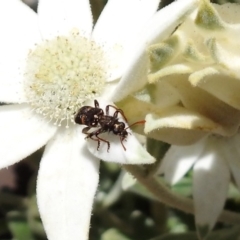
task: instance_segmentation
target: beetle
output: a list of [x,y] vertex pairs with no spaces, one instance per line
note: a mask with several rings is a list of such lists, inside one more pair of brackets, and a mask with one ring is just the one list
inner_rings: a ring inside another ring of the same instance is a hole
[[[128,122],[126,117],[124,114],[123,110],[111,105],[107,105],[104,113],[103,109],[99,107],[99,104],[97,100],[94,100],[94,107],[90,106],[85,106],[81,107],[75,116],[75,123],[82,125],[86,125],[88,127],[83,128],[82,133],[86,134],[88,138],[98,142],[97,149],[99,151],[100,143],[101,141],[107,143],[107,152],[110,148],[110,142],[98,136],[106,132],[111,132],[115,135],[117,135],[120,137],[120,141],[123,148],[126,152],[126,149],[123,142],[127,137],[129,133],[127,129],[136,124],[145,123],[145,121],[140,121],[133,124],[126,128],[124,123],[118,119],[120,113],[126,123]],[[109,111],[110,107],[115,109],[114,115],[110,115]],[[90,132],[89,132],[92,128],[98,128]]]

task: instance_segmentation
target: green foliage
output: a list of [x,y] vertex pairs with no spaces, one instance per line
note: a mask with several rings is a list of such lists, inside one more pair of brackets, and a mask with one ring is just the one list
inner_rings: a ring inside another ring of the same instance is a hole
[[9,228],[14,238],[18,240],[29,240],[33,239],[33,236],[30,229],[27,218],[26,213],[18,211],[13,211],[8,214],[7,219]]
[[[208,237],[204,240],[235,240],[239,239],[240,234],[240,230],[239,226],[236,226],[232,228],[223,229],[225,230],[220,230],[210,233]],[[150,239],[151,240],[197,240],[199,239],[196,233],[194,232],[187,232],[189,233],[171,234],[165,234],[162,236]]]
[[112,239],[117,240],[131,240],[131,239],[125,236],[120,232],[116,229],[110,229],[108,230],[102,234],[101,240],[114,240]]

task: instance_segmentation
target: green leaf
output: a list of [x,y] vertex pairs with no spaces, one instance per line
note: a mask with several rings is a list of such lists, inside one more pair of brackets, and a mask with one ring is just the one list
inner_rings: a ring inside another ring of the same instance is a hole
[[161,161],[165,153],[166,153],[170,146],[169,144],[158,140],[147,138],[147,151],[157,160],[152,164],[148,164],[144,165],[144,169],[145,169],[147,175],[154,175],[158,170],[161,163]]
[[165,234],[161,236],[155,238],[149,239],[152,240],[199,240],[196,233],[194,232],[189,232],[189,233],[169,234]]
[[100,240],[132,240],[121,233],[116,229],[112,228],[113,229],[110,229],[103,233],[103,234]]
[[181,179],[178,183],[171,187],[172,190],[177,193],[183,195],[181,196],[185,196],[188,197],[192,195],[192,178],[189,176],[185,176],[185,177]]
[[[224,230],[218,230],[210,233],[207,238],[203,239],[206,240],[235,240],[239,238],[240,234],[240,226],[235,226],[235,227],[223,229]],[[187,232],[189,233],[169,234],[165,234],[161,236],[154,238],[153,238],[149,240],[199,240],[199,239],[196,232]]]
[[7,217],[8,225],[11,232],[14,237],[14,239],[21,240],[32,240],[34,239],[30,230],[25,213],[21,212],[13,211],[9,213]]

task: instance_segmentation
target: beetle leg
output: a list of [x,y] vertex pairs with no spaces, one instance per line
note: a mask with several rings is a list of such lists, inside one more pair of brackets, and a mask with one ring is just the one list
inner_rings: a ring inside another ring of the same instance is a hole
[[123,141],[125,138],[124,137],[120,137],[120,141],[122,146],[124,150],[125,151],[126,151],[126,147],[124,146]]
[[95,108],[99,108],[99,104],[97,100],[94,100],[94,102]]
[[90,127],[86,127],[82,129],[82,133],[89,135],[88,131],[92,128]]
[[111,105],[107,105],[106,108],[106,115],[109,115],[109,108],[111,107],[115,109],[116,110],[113,116],[113,117],[117,118],[119,112],[127,123],[128,121],[122,109],[116,108],[115,106]]
[[98,135],[105,132],[105,131],[100,128],[101,129],[97,129],[97,130],[90,133],[86,133],[89,135],[85,138],[89,138],[93,140],[98,142],[97,150],[99,150],[101,140],[102,141],[104,142],[107,143],[108,147],[107,148],[107,152],[109,152],[110,146],[110,142],[104,139],[99,137]]

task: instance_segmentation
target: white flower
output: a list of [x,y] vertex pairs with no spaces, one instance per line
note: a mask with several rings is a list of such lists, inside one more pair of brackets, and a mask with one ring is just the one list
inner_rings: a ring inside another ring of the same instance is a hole
[[152,163],[155,159],[150,156],[138,142],[133,135],[129,135],[124,143],[126,151],[122,147],[119,139],[109,134],[108,139],[111,143],[109,153],[105,143],[101,142],[99,152],[96,148],[97,142],[90,140],[86,141],[82,130],[83,126],[73,124],[74,116],[81,106],[92,104],[92,99],[99,99],[100,107],[104,109],[107,104],[112,104],[109,94],[122,95],[114,89],[119,83],[119,79],[124,69],[126,50],[131,49],[133,38],[157,9],[160,0],[109,0],[93,30],[92,16],[88,0],[39,0],[38,15],[18,0],[0,1],[0,27],[1,31],[0,46],[0,101],[12,104],[0,107],[0,131],[1,135],[0,168],[6,167],[17,162],[46,144],[46,148],[40,164],[37,186],[37,195],[40,214],[49,240],[56,240],[76,239],[83,240],[88,238],[89,224],[92,205],[98,182],[99,168],[99,158],[108,161],[133,164]]
[[[173,184],[179,181],[192,166],[194,171],[193,182],[193,192],[196,215],[196,222],[200,236],[205,237],[213,227],[223,208],[231,176],[240,190],[240,184],[239,180],[240,172],[239,148],[240,142],[239,134],[240,118],[240,100],[239,96],[240,86],[240,42],[239,33],[240,29],[239,4],[213,5],[207,0],[200,0],[195,11],[183,11],[183,4],[176,2],[165,9],[167,14],[176,16],[169,22],[176,27],[174,23],[179,25],[169,33],[163,26],[149,37],[152,44],[148,49],[148,56],[145,52],[139,53],[139,58],[134,59],[123,77],[124,81],[132,80],[130,84],[134,84],[134,76],[138,77],[141,73],[144,88],[133,96],[122,101],[120,105],[128,116],[134,110],[134,118],[145,118],[146,122],[144,132],[149,137],[172,144],[163,161],[160,172],[164,174],[168,183]],[[187,10],[190,10],[191,3],[186,2]]]
[[164,177],[167,183],[171,185],[177,184],[189,170],[193,168],[193,194],[195,210],[195,221],[197,225],[198,231],[203,238],[209,233],[214,226],[224,207],[227,196],[230,181],[232,176],[238,188],[240,189],[240,135],[237,134],[230,138],[222,137],[211,135],[201,140],[194,144],[187,146],[171,146],[163,159],[162,163],[159,170],[159,174],[164,174]]

